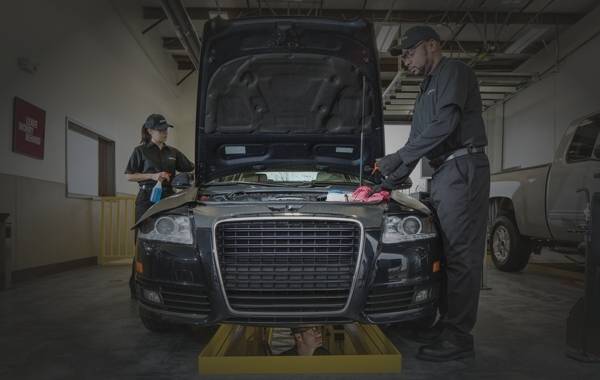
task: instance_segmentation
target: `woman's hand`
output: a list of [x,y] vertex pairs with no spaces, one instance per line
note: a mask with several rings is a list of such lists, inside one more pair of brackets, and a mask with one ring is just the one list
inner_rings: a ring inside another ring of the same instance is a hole
[[162,182],[166,180],[168,182],[170,179],[170,173],[166,172],[158,172],[160,173],[155,173],[151,176],[153,180]]

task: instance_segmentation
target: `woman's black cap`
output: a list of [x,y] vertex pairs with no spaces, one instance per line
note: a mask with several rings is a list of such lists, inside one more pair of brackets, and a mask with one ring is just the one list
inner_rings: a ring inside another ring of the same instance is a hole
[[148,129],[166,130],[168,128],[173,128],[173,126],[168,123],[167,123],[166,119],[163,115],[157,114],[151,114],[146,120],[145,124],[144,122],[144,127]]

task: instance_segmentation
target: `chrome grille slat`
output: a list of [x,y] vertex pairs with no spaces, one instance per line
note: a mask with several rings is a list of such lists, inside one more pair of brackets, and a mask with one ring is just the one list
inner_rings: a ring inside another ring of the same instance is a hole
[[229,306],[233,311],[274,315],[285,313],[313,313],[341,311],[347,303],[352,287],[361,246],[362,232],[361,225],[354,221],[331,218],[257,218],[246,220],[232,219],[218,223],[215,228],[215,245],[222,283]]
[[[288,284],[304,284],[308,279],[293,280],[291,279],[271,279],[273,280],[260,279],[262,284],[279,284],[283,281]],[[319,284],[343,284],[350,281],[336,280],[332,280],[320,279],[316,278],[312,280],[319,281]],[[242,284],[248,283],[254,279],[240,279],[235,281],[231,280],[226,282],[226,286],[229,285],[244,283]],[[306,285],[309,286],[311,285]]]
[[[236,303],[237,308],[245,310],[252,309],[291,309],[300,307],[305,308],[320,307],[323,305],[317,302],[315,303],[298,303],[276,304],[278,305],[263,303],[265,304],[251,303]],[[344,302],[336,303],[327,303],[328,307],[335,308],[340,308],[344,306],[345,300]]]
[[[264,300],[266,302],[271,302],[275,300],[282,300],[282,301],[298,299],[300,300],[321,299],[345,299],[345,296],[339,296],[321,295],[317,298],[318,297],[309,297],[305,295],[299,296],[295,295],[275,296],[269,295],[261,295],[261,300]],[[254,295],[249,296],[247,295],[237,295],[229,294],[229,299],[233,299],[248,300],[256,299]]]
[[[236,292],[253,291],[271,292],[273,291],[278,292],[283,291],[287,291],[288,289],[275,289],[277,288],[265,289],[253,288],[251,289],[235,289]],[[336,291],[345,292],[347,288],[327,288],[325,289],[311,289],[309,290],[319,292],[326,291],[329,293]],[[302,291],[306,292],[308,289],[292,289],[294,288],[288,290],[291,292],[296,291]]]
[[266,243],[256,244],[233,243],[227,244],[228,243],[221,245],[227,248],[234,248],[238,249],[249,248],[275,248],[279,249],[288,248],[286,249],[295,248],[300,248],[304,249],[309,248],[316,248],[320,249],[325,248],[334,248],[341,249],[345,247],[352,248],[355,246],[351,243],[347,243],[343,244],[342,243],[330,244],[311,244],[301,243],[281,245],[282,244],[264,244]]

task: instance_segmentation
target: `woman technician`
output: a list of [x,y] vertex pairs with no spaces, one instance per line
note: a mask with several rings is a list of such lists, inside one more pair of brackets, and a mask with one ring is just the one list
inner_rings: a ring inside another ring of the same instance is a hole
[[[170,182],[177,172],[192,172],[195,166],[177,149],[167,145],[168,129],[174,127],[168,124],[164,116],[157,114],[150,114],[141,129],[141,144],[135,148],[130,158],[125,171],[128,181],[139,182],[139,191],[137,195],[135,206],[135,217],[136,223],[152,204],[150,197],[153,188],[159,180],[162,185],[162,198],[169,196],[174,193]],[[132,296],[135,297],[134,276],[134,268],[132,268],[132,275],[130,279],[130,288]]]

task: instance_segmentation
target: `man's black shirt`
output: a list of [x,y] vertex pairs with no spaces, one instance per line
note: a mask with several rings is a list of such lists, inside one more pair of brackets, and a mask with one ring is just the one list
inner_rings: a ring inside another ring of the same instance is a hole
[[488,145],[482,115],[482,107],[478,81],[472,69],[463,62],[443,57],[434,70],[424,78],[420,94],[416,100],[410,136],[406,145],[398,152],[405,164],[414,165],[422,156],[432,159],[451,152],[460,148],[469,146],[480,147]]
[[[177,172],[191,172],[194,168],[193,163],[188,160],[187,157],[178,150],[165,144],[161,150],[156,144],[150,142],[136,147],[133,152],[126,167],[125,174],[144,173],[152,173],[167,172],[171,174],[172,179]],[[154,185],[157,181],[149,180],[139,182],[140,185]]]

